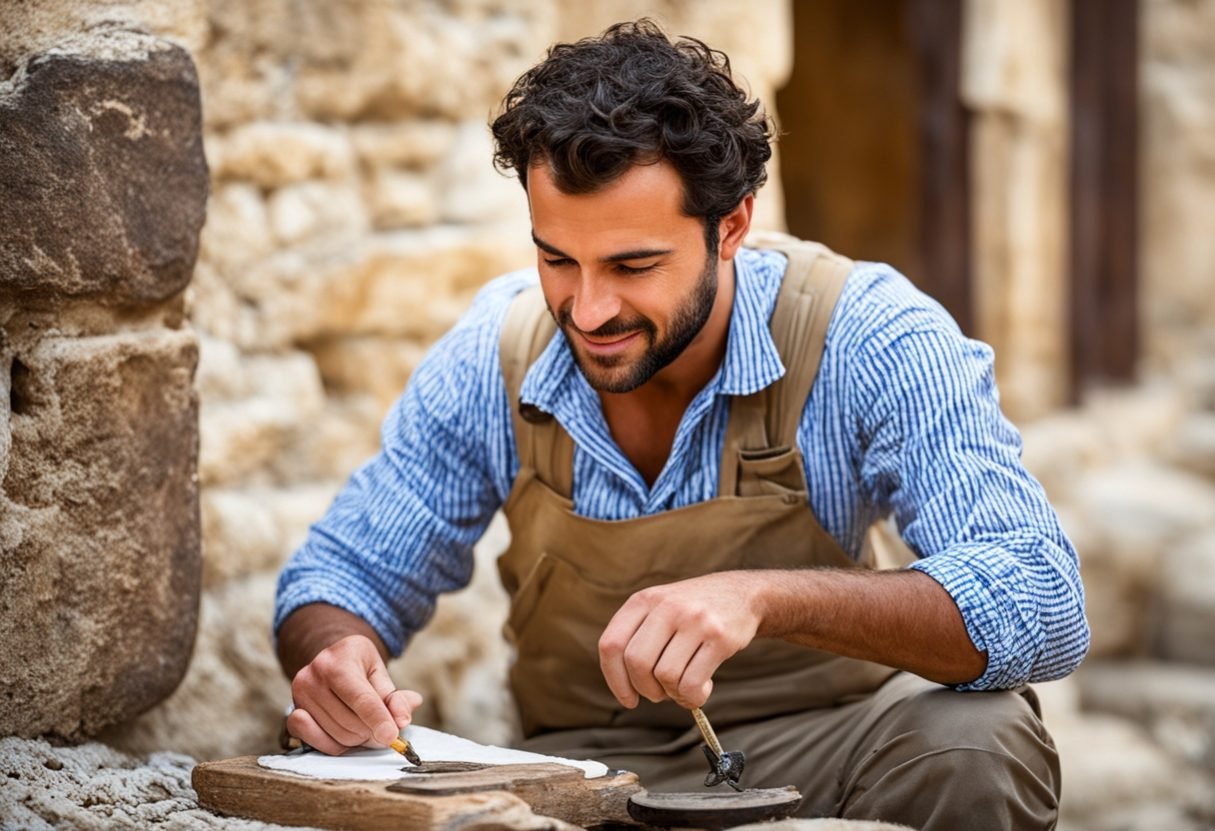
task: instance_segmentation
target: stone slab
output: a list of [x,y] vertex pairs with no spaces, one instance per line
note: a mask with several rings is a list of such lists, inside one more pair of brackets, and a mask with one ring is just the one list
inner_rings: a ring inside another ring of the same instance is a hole
[[193,61],[184,49],[162,42],[139,59],[105,59],[67,52],[32,56],[0,91],[0,293],[17,293],[25,303],[83,296],[110,306],[143,306],[160,303],[185,289],[197,256],[198,234],[204,219],[208,179],[202,145],[199,91]]
[[199,592],[200,551],[197,482],[197,399],[191,383],[198,349],[190,332],[157,329],[94,337],[46,337],[22,349],[12,362],[23,367],[11,417],[11,451],[0,497],[0,734],[30,736],[47,733],[68,737],[86,735],[142,712],[171,693],[185,672],[194,640]]

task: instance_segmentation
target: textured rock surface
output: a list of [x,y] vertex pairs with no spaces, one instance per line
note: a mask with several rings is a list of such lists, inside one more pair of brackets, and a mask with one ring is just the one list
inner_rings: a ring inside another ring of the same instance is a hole
[[1154,609],[1155,635],[1152,646],[1154,653],[1167,659],[1204,664],[1215,668],[1215,526],[1183,540],[1170,552],[1168,568],[1163,571]]
[[45,338],[20,351],[19,364],[8,469],[0,499],[0,547],[3,578],[0,582],[0,728],[1,734],[85,734],[143,711],[166,696],[184,673],[195,631],[199,567],[196,467],[197,405],[191,381],[197,352],[191,333],[164,330],[85,338]]
[[77,747],[56,747],[43,740],[0,739],[0,828],[40,831],[68,828],[85,830],[162,828],[168,831],[199,831],[222,828],[231,831],[273,831],[283,826],[222,817],[198,807],[190,779],[195,760],[178,753],[160,752],[137,759],[95,742]]
[[1215,202],[1215,72],[1211,33],[1215,28],[1215,4],[1207,0],[1152,0],[1143,4],[1141,43],[1143,63],[1140,75],[1142,158],[1140,163],[1142,204],[1142,267],[1145,337],[1148,354],[1159,367],[1175,367],[1197,348],[1215,348],[1215,304],[1210,265],[1215,258],[1215,238],[1203,218]]
[[1157,661],[1142,660],[1131,662],[1094,662],[1084,667],[1076,676],[1082,706],[1091,710],[1123,716],[1135,720],[1176,757],[1215,772],[1215,668]]
[[108,61],[74,53],[33,56],[0,91],[0,221],[5,242],[0,248],[0,290],[45,298],[82,297],[109,305],[145,304],[167,300],[186,287],[194,265],[208,182],[202,147],[200,103],[193,61],[185,50],[146,36],[115,32],[108,37],[117,46],[147,56]]
[[[196,337],[184,327],[182,292],[192,273],[209,182],[202,147],[199,89],[192,59],[183,47],[133,28],[136,6],[164,24],[168,16],[140,3],[96,4],[64,1],[6,5],[0,43],[0,283],[0,498],[0,734],[86,735],[148,709],[171,692],[185,672],[194,636],[199,589],[199,531],[196,470],[198,404],[192,381],[197,355]],[[177,9],[178,34],[193,27],[187,3]]]

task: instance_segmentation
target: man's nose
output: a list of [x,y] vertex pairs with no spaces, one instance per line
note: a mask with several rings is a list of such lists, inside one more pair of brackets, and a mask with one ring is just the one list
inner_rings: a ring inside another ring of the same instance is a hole
[[582,332],[592,332],[617,316],[621,309],[621,302],[618,296],[612,289],[609,282],[591,275],[583,275],[576,289],[571,311],[572,322]]

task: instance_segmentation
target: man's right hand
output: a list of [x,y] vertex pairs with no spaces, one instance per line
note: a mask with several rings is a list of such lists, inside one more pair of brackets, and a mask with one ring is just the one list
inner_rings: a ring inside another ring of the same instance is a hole
[[295,709],[287,718],[287,731],[292,735],[323,753],[338,755],[359,746],[388,746],[412,720],[412,712],[423,703],[421,695],[411,690],[397,690],[385,667],[386,649],[372,628],[351,613],[325,604],[312,604],[299,608],[285,620],[279,632],[279,659],[291,681]]
[[288,732],[314,748],[328,754],[338,755],[351,748],[367,745],[387,746],[398,737],[399,731],[411,722],[413,710],[422,704],[422,698],[417,692],[396,689],[375,646],[364,636],[352,634],[319,653],[314,660],[298,672],[292,682],[292,691],[295,708],[286,721]]

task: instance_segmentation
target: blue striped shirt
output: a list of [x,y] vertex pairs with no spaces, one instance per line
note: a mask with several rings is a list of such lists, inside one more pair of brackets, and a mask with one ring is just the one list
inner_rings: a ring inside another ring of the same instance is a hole
[[[804,455],[811,507],[824,528],[855,558],[869,524],[892,513],[903,537],[920,558],[912,566],[939,581],[956,602],[975,647],[989,655],[985,674],[960,689],[994,689],[1060,677],[1074,669],[1086,652],[1089,638],[1077,558],[1040,486],[1020,464],[1020,436],[999,410],[990,347],[965,338],[945,311],[886,264],[859,263],[850,274],[831,321],[819,374],[805,407],[797,438]],[[510,298],[539,278],[529,269],[500,277],[483,288],[462,320],[430,350],[383,423],[381,452],[357,470],[279,576],[275,625],[304,603],[323,602],[347,609],[372,625],[395,655],[429,619],[438,594],[466,586],[473,567],[472,548],[508,495],[519,466],[499,358],[499,334]],[[599,520],[627,520],[715,497],[730,396],[752,394],[784,373],[768,324],[787,262],[779,253],[743,249],[736,258],[736,288],[725,358],[717,374],[689,405],[678,428],[667,464],[650,488],[611,438],[596,394],[578,369],[560,332],[526,374],[520,397],[555,416],[574,439],[574,511]]]

